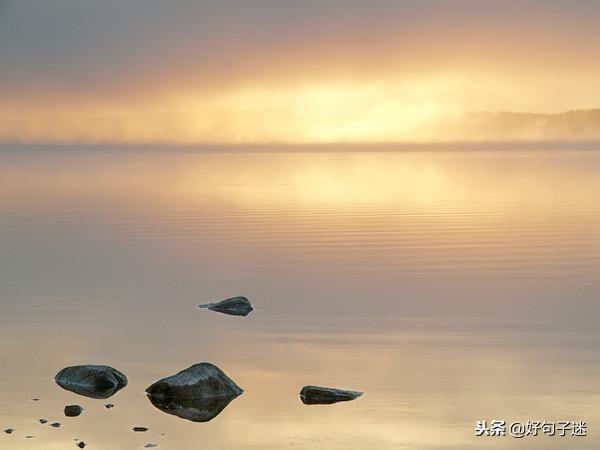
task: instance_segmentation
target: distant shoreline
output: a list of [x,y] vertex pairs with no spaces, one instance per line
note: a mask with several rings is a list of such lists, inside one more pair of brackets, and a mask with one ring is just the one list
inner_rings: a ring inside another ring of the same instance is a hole
[[159,153],[281,153],[300,152],[305,153],[314,152],[337,153],[376,152],[382,153],[387,152],[437,152],[466,151],[470,152],[483,151],[508,151],[512,152],[525,151],[550,151],[575,150],[600,150],[600,141],[506,141],[502,142],[450,142],[428,143],[415,142],[389,143],[343,143],[287,144],[198,144],[146,143],[135,144],[129,143],[42,143],[0,142],[0,152],[40,152],[55,151],[96,152],[109,152],[122,153],[126,152]]

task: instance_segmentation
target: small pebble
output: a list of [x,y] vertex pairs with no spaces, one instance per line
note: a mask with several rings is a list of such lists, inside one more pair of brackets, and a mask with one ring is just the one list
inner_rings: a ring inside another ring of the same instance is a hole
[[77,405],[67,405],[69,406],[65,406],[64,411],[65,416],[70,417],[76,417],[80,415],[81,415],[84,410],[81,406]]
[[112,404],[108,403],[110,404],[106,404],[105,407],[106,409],[110,409],[114,407],[116,405]]
[[30,435],[25,436],[26,439],[31,439],[35,437],[36,436]]
[[12,428],[8,428],[3,431],[7,434],[12,434],[15,430]]
[[39,419],[39,423],[41,424],[45,424],[49,421],[46,419]]
[[158,446],[158,445],[153,443],[149,443],[145,445],[145,448],[154,448]]
[[86,446],[85,442],[82,441],[77,444],[78,447],[83,449],[83,448],[87,447]]
[[38,398],[32,398],[31,401],[37,402],[41,399]]
[[148,431],[148,428],[144,427],[140,427],[136,426],[137,427],[133,427],[133,431],[136,432],[144,432]]
[[50,427],[58,428],[62,425],[60,423],[56,422],[51,424],[50,423]]

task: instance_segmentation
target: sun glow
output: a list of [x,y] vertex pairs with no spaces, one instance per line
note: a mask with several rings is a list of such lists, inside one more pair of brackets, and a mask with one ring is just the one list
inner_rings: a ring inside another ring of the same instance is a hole
[[395,77],[370,80],[291,82],[251,82],[247,84],[198,89],[183,86],[178,90],[160,89],[147,95],[134,95],[115,98],[38,99],[32,102],[3,103],[0,107],[0,140],[30,142],[101,143],[234,144],[308,144],[337,143],[444,142],[570,139],[592,139],[600,137],[597,129],[584,130],[577,120],[548,127],[543,126],[544,117],[523,116],[509,117],[494,115],[469,117],[469,111],[485,111],[489,104],[514,103],[516,97],[527,104],[529,98],[508,81],[476,74],[464,75],[449,73],[428,78],[424,77],[403,78]]
[[[0,2],[0,53],[3,59],[0,74],[0,142],[175,144],[297,144],[363,142],[373,143],[600,140],[600,63],[594,58],[600,39],[596,30],[600,7],[593,2],[545,2],[519,3],[466,1],[447,8],[434,1],[380,2],[314,2],[308,5],[297,2],[266,2],[176,1],[177,7],[163,5],[159,0],[148,2],[107,0],[90,5],[77,2]],[[588,110],[589,114],[547,117],[574,110]]]
[[391,85],[383,83],[332,83],[246,87],[219,94],[203,92],[178,92],[147,100],[118,104],[90,104],[49,107],[17,114],[5,112],[0,125],[0,136],[11,140],[113,142],[228,143],[282,143],[377,142],[431,140],[435,135],[435,123],[455,111],[449,104],[444,104],[442,92],[448,85],[437,81],[410,85]]

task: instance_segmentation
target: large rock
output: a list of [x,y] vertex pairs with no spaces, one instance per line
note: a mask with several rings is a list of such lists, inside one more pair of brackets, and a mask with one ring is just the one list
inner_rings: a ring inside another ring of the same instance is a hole
[[189,420],[197,422],[205,422],[215,417],[235,398],[244,391],[219,368],[207,362],[194,365],[172,376],[160,380],[154,383],[146,389],[149,399],[153,405],[164,412]]
[[145,390],[147,394],[157,398],[172,398],[191,399],[236,396],[240,395],[244,391],[220,369],[211,363],[203,362],[194,365],[176,374],[158,381],[154,383]]
[[125,375],[112,367],[100,365],[81,365],[64,368],[55,376],[55,382],[60,386],[65,389],[80,395],[92,398],[101,399],[107,399],[126,386],[128,381]]
[[353,400],[363,395],[363,392],[343,390],[325,387],[313,386],[308,385],[302,388],[300,395],[302,402],[309,405],[316,404],[331,404],[339,402]]
[[253,312],[253,307],[250,302],[247,298],[242,296],[230,298],[216,303],[211,303],[199,305],[200,308],[207,309],[229,315],[243,316],[247,316],[252,310]]

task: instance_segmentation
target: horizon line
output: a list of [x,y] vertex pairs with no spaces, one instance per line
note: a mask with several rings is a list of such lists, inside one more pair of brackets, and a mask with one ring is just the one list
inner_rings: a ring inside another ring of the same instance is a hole
[[327,150],[333,152],[355,151],[360,147],[367,147],[363,151],[404,151],[433,149],[438,150],[506,150],[517,151],[516,146],[526,146],[525,150],[563,150],[566,144],[573,150],[581,150],[600,149],[600,139],[597,140],[546,140],[468,141],[413,142],[404,141],[394,142],[341,142],[287,143],[283,142],[261,143],[193,143],[161,142],[141,142],[137,143],[109,142],[21,142],[0,141],[0,151],[40,151],[57,149],[68,150],[74,150],[82,147],[90,151],[167,151],[212,152],[220,151],[227,152],[245,151],[264,152],[275,152],[289,150],[299,150],[310,151]]

